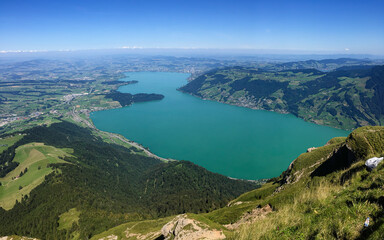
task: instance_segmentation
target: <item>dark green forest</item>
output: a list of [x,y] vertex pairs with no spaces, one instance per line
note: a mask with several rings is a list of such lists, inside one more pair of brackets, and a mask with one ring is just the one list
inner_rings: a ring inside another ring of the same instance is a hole
[[114,101],[118,101],[121,105],[122,106],[128,106],[136,102],[142,102],[158,100],[162,100],[164,97],[164,95],[151,93],[153,94],[142,93],[134,94],[127,93],[123,93],[118,91],[113,91],[105,96],[107,97],[105,98],[109,98]]

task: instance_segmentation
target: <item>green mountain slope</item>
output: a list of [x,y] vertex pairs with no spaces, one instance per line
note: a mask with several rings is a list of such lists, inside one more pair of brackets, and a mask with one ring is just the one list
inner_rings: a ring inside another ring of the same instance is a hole
[[[188,212],[202,213],[222,207],[235,197],[258,186],[248,181],[233,180],[221,175],[212,173],[192,163],[185,161],[171,161],[167,162],[137,154],[126,147],[106,142],[98,135],[98,131],[84,128],[68,122],[63,122],[45,126],[32,128],[23,132],[24,137],[2,152],[0,156],[2,167],[7,166],[7,174],[1,180],[0,192],[8,184],[5,180],[18,169],[17,164],[9,167],[18,154],[20,147],[30,146],[29,152],[38,151],[52,157],[58,156],[59,161],[48,163],[49,170],[41,184],[37,184],[29,193],[17,188],[15,194],[23,194],[11,210],[0,209],[0,236],[14,235],[34,237],[42,239],[62,239],[73,238],[86,239],[109,228],[128,221],[150,219]],[[32,171],[32,165],[30,170],[16,181],[27,179]],[[69,149],[70,154],[61,153],[59,149]],[[48,151],[44,150],[41,146],[50,146]],[[33,143],[39,143],[34,147]],[[24,163],[20,162],[19,167]]]
[[[291,164],[290,168],[279,177],[259,189],[243,195],[231,203],[250,201],[263,206],[270,203],[274,211],[262,219],[252,224],[244,226],[237,231],[236,239],[248,239],[247,235],[256,239],[260,238],[301,239],[382,239],[384,235],[384,203],[383,199],[384,167],[383,162],[374,171],[368,171],[364,165],[365,161],[371,157],[384,157],[384,127],[363,127],[354,131],[344,140],[340,138],[332,140],[325,146],[301,155]],[[370,226],[366,228],[362,226],[367,217],[371,218]]]
[[198,77],[179,90],[202,98],[250,108],[271,110],[286,113],[291,113],[299,117],[319,124],[348,129],[369,125],[380,125],[384,123],[384,66],[378,66],[370,67],[365,66],[361,67],[344,67],[328,73],[312,69],[303,69],[276,71],[269,71],[258,69],[240,67],[219,69],[211,71]]
[[60,163],[66,163],[66,161],[62,160],[64,156],[71,156],[71,149],[59,149],[39,143],[30,143],[18,147],[15,152],[16,152],[13,162],[17,162],[18,166],[4,177],[0,179],[1,184],[0,189],[0,206],[7,210],[11,209],[14,205],[16,200],[20,201],[23,195],[28,195],[30,191],[43,182],[45,177],[46,176],[53,172],[53,171],[49,164]]
[[[364,165],[367,158],[384,156],[384,127],[363,127],[354,131],[346,138],[333,138],[325,146],[313,149],[309,152],[301,154],[281,176],[272,179],[260,188],[245,193],[222,208],[206,213],[181,215],[152,222],[144,221],[124,224],[98,235],[93,239],[139,239],[143,236],[166,236],[191,236],[189,239],[200,239],[192,236],[216,236],[210,239],[222,239],[223,234],[228,239],[244,240],[249,239],[384,239],[384,162],[380,163],[378,167],[370,171]],[[364,227],[364,221],[370,216],[370,223],[368,227]]]

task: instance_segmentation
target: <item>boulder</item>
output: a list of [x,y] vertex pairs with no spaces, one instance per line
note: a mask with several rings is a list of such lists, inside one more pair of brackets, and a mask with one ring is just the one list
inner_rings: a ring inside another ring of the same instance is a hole
[[380,162],[383,161],[384,157],[378,158],[379,157],[374,157],[369,159],[365,162],[365,165],[371,170],[377,167]]

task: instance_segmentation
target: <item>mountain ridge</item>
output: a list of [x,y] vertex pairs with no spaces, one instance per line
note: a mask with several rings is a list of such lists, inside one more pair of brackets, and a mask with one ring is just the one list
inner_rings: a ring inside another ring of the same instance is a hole
[[343,68],[327,73],[312,69],[300,69],[277,71],[267,71],[262,69],[241,67],[233,68],[216,69],[201,75],[178,90],[201,98],[249,108],[269,110],[284,113],[291,113],[298,117],[318,124],[350,130],[361,126],[372,125],[380,125],[384,123],[384,111],[382,103],[384,90],[384,66],[374,66],[367,68]]

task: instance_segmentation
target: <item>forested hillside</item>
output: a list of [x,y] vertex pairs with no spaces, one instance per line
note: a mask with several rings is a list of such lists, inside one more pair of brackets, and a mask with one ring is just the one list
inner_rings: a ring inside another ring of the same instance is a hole
[[356,66],[354,67],[343,67],[331,72],[323,72],[313,69],[296,69],[277,71],[240,67],[219,69],[208,72],[198,77],[179,90],[202,98],[250,108],[270,110],[286,113],[291,113],[306,120],[325,125],[346,129],[353,129],[361,126],[372,125],[384,125],[384,66]]
[[[51,156],[51,152],[41,149],[42,144],[56,151],[65,151],[70,153],[58,158],[61,162],[49,164],[47,168],[52,169],[43,182],[27,194],[9,210],[0,209],[0,235],[16,235],[36,237],[42,239],[62,239],[71,238],[86,239],[109,228],[124,222],[135,220],[150,219],[187,212],[205,212],[222,207],[230,200],[244,192],[256,188],[256,184],[247,181],[233,180],[221,175],[212,173],[198,166],[186,161],[176,161],[164,162],[158,159],[147,157],[126,147],[106,142],[94,131],[88,128],[83,128],[66,121],[46,126],[36,127],[22,133],[23,137],[1,153],[1,164],[5,178],[0,178],[0,182],[5,182],[0,187],[0,198],[10,182],[22,182],[25,177],[31,177],[33,168],[23,175],[5,181],[7,174],[13,174],[17,166],[26,162],[13,163],[12,158],[20,147],[32,143],[37,143],[40,148],[33,152],[37,157],[39,152]],[[37,172],[44,170],[47,166],[43,165],[33,170]],[[21,191],[28,187],[21,184],[21,188],[15,191]],[[72,213],[79,218],[70,217]],[[39,161],[36,156],[33,161]]]

